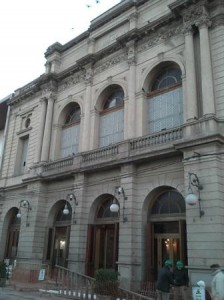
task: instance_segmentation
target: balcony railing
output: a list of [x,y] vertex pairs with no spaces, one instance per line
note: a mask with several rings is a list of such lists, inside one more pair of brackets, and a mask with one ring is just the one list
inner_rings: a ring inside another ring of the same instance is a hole
[[73,165],[73,157],[70,157],[60,160],[48,163],[43,166],[43,171],[48,171],[56,169],[58,169]]
[[129,140],[116,144],[82,153],[55,161],[47,163],[42,166],[42,172],[47,172],[62,169],[70,170],[81,167],[86,167],[93,164],[99,164],[102,162],[109,162],[121,159],[131,159],[138,154],[149,152],[153,149],[156,149],[152,147],[161,145],[170,144],[174,141],[182,138],[183,134],[183,130],[181,126],[177,128],[175,128],[157,133]]
[[182,138],[182,128],[180,127],[174,129],[158,132],[160,133],[153,134],[143,137],[138,138],[131,141],[130,142],[130,149],[133,150],[139,149],[142,148],[146,148],[150,146],[161,144],[165,144]]
[[117,155],[119,152],[119,146],[117,145],[112,145],[112,146],[101,148],[93,151],[87,152],[89,153],[82,154],[82,158],[83,162],[91,161],[101,159],[107,157],[111,157]]

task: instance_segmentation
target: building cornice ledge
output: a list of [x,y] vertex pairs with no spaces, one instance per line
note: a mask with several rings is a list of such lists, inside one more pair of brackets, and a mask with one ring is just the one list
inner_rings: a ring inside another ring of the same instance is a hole
[[32,96],[41,90],[41,86],[51,81],[57,82],[58,80],[56,74],[50,73],[48,74],[43,74],[39,77],[26,85],[16,90],[13,95],[7,102],[8,105],[13,105],[18,103],[31,96]]
[[209,135],[199,136],[194,136],[194,138],[185,139],[180,141],[177,141],[173,143],[176,150],[180,150],[182,151],[185,149],[203,145],[207,144],[216,143],[223,145],[224,145],[224,139],[223,135],[219,134],[213,134]]

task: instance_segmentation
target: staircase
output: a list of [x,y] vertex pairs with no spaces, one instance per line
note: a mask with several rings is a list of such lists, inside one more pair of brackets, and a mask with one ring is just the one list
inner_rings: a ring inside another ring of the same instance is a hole
[[65,268],[60,266],[56,266],[57,271],[56,274],[56,287],[55,291],[48,291],[61,297],[70,299],[74,299],[103,300],[152,300],[156,297],[149,297],[146,293],[142,294],[134,292],[118,287],[114,291],[114,288],[110,290],[111,286],[110,284],[107,289],[111,291],[110,295],[100,295],[100,293],[96,293],[94,289],[95,279],[89,276],[87,276],[77,272],[73,272]]

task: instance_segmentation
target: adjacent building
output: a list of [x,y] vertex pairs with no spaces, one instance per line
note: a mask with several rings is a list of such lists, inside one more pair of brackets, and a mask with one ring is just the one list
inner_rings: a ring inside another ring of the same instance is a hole
[[[219,0],[124,0],[92,21],[88,30],[64,45],[57,42],[46,50],[46,73],[14,92],[6,102],[9,110],[0,181],[0,238],[1,242],[0,257],[16,261],[15,276],[22,274],[28,279],[34,279],[40,269],[45,268],[53,276],[55,264],[92,276],[98,268],[113,268],[120,271],[123,286],[134,288],[144,281],[156,281],[158,270],[167,257],[175,262],[180,259],[188,266],[191,284],[202,279],[210,283],[209,266],[213,263],[224,265],[224,197],[223,191],[224,161],[224,2]],[[0,136],[1,140],[6,122],[0,117]],[[194,205],[185,204],[186,200]]]

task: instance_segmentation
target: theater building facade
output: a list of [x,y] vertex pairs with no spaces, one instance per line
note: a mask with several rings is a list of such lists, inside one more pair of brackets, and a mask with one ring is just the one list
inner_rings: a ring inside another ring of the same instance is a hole
[[145,281],[155,281],[159,270],[166,258],[172,259],[174,263],[181,258],[187,267],[192,285],[199,280],[210,282],[209,266],[214,263],[224,264],[224,197],[223,193],[224,159],[224,2],[217,0],[192,1],[188,0],[124,0],[92,21],[88,30],[64,45],[57,42],[46,50],[46,72],[25,86],[15,91],[6,101],[9,109],[1,138],[4,142],[0,179],[0,258],[16,262],[15,276],[23,273],[28,280],[43,267],[52,275],[56,264],[92,277],[99,268],[112,268],[119,271],[123,286],[130,287]]

